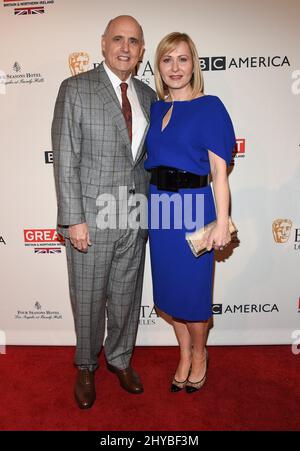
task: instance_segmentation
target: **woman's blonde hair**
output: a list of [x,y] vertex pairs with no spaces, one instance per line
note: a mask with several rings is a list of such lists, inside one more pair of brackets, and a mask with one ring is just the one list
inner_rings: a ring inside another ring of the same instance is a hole
[[169,34],[162,39],[158,45],[155,56],[155,69],[154,67],[155,82],[157,93],[160,99],[164,99],[168,93],[168,88],[165,84],[161,76],[159,68],[159,64],[163,56],[173,51],[179,43],[184,42],[187,44],[191,52],[193,63],[193,73],[191,81],[192,91],[192,98],[196,97],[204,91],[204,85],[203,76],[200,68],[199,59],[198,53],[195,45],[191,38],[185,33],[174,32]]

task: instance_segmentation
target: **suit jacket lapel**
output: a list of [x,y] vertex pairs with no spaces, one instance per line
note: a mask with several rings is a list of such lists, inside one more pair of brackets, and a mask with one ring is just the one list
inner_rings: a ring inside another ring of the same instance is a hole
[[132,78],[141,108],[145,116],[148,123],[144,135],[137,152],[135,160],[133,160],[131,145],[126,124],[117,95],[103,66],[102,62],[98,68],[99,74],[99,81],[97,87],[97,92],[105,105],[105,108],[110,112],[112,119],[115,123],[126,146],[127,153],[133,165],[136,165],[144,153],[144,139],[149,127],[149,116],[148,112],[151,101],[145,93],[141,86],[134,77]]
[[144,115],[148,123],[146,128],[141,142],[138,149],[134,162],[134,164],[137,164],[144,153],[144,140],[149,127],[149,113],[148,115],[149,107],[149,101],[146,97],[144,91],[141,86],[140,83],[137,82],[135,78],[133,78],[133,81],[140,105]]
[[149,123],[149,116],[147,108],[147,103],[145,97],[144,92],[141,86],[134,77],[132,78],[134,85],[139,101],[140,105],[144,114],[146,118],[148,123]]
[[127,151],[133,165],[133,160],[130,141],[126,124],[121,108],[119,101],[113,87],[105,70],[102,63],[98,68],[100,73],[99,82],[97,91],[105,105],[105,108],[110,112],[112,119],[115,123],[119,130],[121,136],[126,146]]

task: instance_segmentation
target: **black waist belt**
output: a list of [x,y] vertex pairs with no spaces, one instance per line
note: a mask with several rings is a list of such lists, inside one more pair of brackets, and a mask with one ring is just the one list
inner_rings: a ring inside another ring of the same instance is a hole
[[180,189],[185,188],[199,188],[204,187],[208,185],[208,175],[199,175],[182,170],[171,167],[163,166],[159,166],[151,169],[151,178],[150,183],[156,185],[159,190],[173,191],[176,192]]

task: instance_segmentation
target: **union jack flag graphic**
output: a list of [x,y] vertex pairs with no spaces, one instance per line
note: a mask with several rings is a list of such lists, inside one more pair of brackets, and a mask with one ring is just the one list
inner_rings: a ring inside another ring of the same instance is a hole
[[44,9],[44,7],[24,7],[20,8],[15,8],[14,10],[14,14],[17,15],[27,15],[42,14],[45,12]]
[[57,247],[58,248],[44,248],[40,247],[42,248],[36,248],[34,249],[34,253],[39,254],[60,254],[61,252],[61,248]]

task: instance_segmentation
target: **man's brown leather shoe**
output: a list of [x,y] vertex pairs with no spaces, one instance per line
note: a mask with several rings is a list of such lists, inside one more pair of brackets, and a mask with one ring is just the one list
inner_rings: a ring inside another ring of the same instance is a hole
[[91,408],[96,398],[95,384],[94,379],[94,372],[90,371],[87,369],[78,369],[74,393],[76,401],[80,409],[86,409]]
[[132,367],[130,365],[128,368],[121,370],[109,364],[107,364],[107,368],[112,372],[116,374],[119,380],[121,387],[130,393],[135,394],[139,394],[143,392],[143,386],[140,379],[138,375]]

